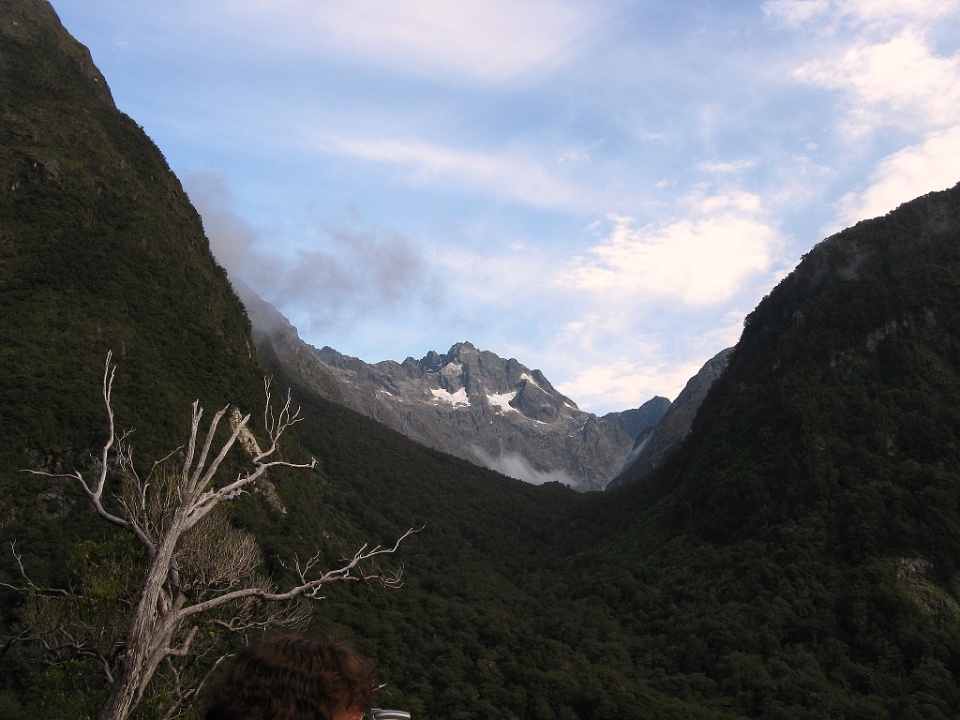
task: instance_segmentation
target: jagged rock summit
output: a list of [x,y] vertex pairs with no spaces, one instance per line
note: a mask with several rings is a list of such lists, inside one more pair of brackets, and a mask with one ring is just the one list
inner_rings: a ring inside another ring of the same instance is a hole
[[432,351],[419,360],[410,357],[400,364],[388,361],[369,366],[355,358],[349,358],[326,346],[317,352],[318,358],[339,372],[346,386],[365,390],[368,385],[373,385],[378,396],[389,402],[392,397],[406,402],[424,402],[438,409],[479,409],[482,414],[492,413],[496,415],[515,413],[527,420],[543,424],[585,416],[572,400],[560,394],[538,370],[530,370],[514,359],[504,360],[492,352],[479,350],[468,341],[454,344],[445,355]]
[[[423,444],[488,467],[515,478],[535,483],[558,481],[582,491],[601,490],[620,469],[635,440],[613,417],[602,418],[579,409],[574,401],[557,391],[540,370],[531,370],[515,359],[505,359],[466,342],[455,343],[446,353],[431,351],[418,360],[410,357],[402,362],[386,361],[370,364],[327,347],[317,350],[301,340],[295,329],[278,311],[240,283],[234,283],[250,314],[258,349],[277,358],[286,371],[323,396],[358,411]],[[651,413],[642,413],[655,423],[666,409],[658,398]]]
[[316,352],[316,357],[333,374],[346,404],[421,442],[528,482],[559,481],[581,490],[601,490],[631,447],[634,439],[615,424],[579,409],[574,401],[558,392],[539,370],[531,370],[514,359],[504,359],[492,352],[480,350],[468,342],[459,342],[443,354],[432,350],[419,360],[409,357],[402,363],[386,361],[370,365],[326,347]]

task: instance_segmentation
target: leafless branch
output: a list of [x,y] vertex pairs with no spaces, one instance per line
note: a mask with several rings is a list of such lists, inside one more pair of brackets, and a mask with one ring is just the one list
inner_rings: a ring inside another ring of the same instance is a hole
[[0,583],[0,587],[6,587],[18,592],[29,590],[39,595],[67,596],[70,592],[61,588],[42,588],[36,585],[28,575],[23,564],[22,557],[16,550],[16,540],[10,542],[10,551],[17,565],[20,574],[26,584],[26,588],[17,586],[7,583]]
[[244,598],[255,597],[272,602],[283,602],[302,596],[314,599],[323,599],[319,592],[323,585],[340,581],[378,581],[389,587],[400,587],[402,583],[399,572],[384,573],[380,572],[367,573],[362,571],[361,564],[376,557],[395,553],[403,541],[420,530],[410,528],[390,547],[377,546],[368,552],[366,544],[350,558],[344,558],[345,564],[323,573],[318,577],[311,580],[306,580],[306,573],[316,565],[316,556],[306,563],[300,575],[301,583],[285,592],[275,593],[265,591],[261,588],[248,588],[224,594],[181,609],[180,616],[186,618]]

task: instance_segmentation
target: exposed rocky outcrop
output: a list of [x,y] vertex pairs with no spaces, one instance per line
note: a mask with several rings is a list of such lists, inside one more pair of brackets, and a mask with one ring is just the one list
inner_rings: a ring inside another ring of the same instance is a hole
[[610,421],[622,429],[635,440],[643,433],[649,430],[658,423],[671,406],[671,401],[664,397],[656,396],[643,404],[640,408],[604,414],[603,419]]
[[[259,352],[271,354],[291,374],[328,399],[341,403],[426,445],[529,482],[560,481],[582,491],[599,490],[619,471],[635,440],[629,429],[637,426],[638,418],[603,418],[580,410],[572,400],[559,393],[539,370],[531,370],[514,359],[505,359],[465,342],[455,344],[447,353],[429,352],[422,358],[370,364],[327,347],[317,350],[301,340],[296,330],[279,312],[240,283],[235,284],[249,312]],[[649,409],[637,412],[651,423],[659,419],[663,405],[659,398]]]

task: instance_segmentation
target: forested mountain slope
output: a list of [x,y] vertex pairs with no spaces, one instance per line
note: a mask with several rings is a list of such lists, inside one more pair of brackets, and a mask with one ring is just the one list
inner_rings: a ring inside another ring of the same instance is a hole
[[160,152],[132,119],[115,109],[108,87],[86,51],[61,28],[50,6],[43,0],[11,0],[0,5],[0,303],[0,391],[3,467],[22,467],[27,457],[47,464],[68,463],[102,438],[104,414],[97,401],[104,356],[111,348],[125,369],[117,381],[118,410],[138,432],[138,444],[144,449],[169,440],[192,399],[199,397],[212,404],[257,393],[258,373],[243,309],[211,255],[199,217]]
[[817,245],[749,317],[726,371],[711,387],[684,447],[652,475],[609,496],[645,508],[628,532],[620,534],[593,561],[615,595],[614,613],[644,636],[634,655],[651,663],[662,687],[685,686],[704,697],[724,696],[743,712],[764,717],[955,717],[960,711],[960,400],[960,194],[959,186],[914,200],[882,218],[865,221]]
[[[262,372],[257,364],[245,313],[210,251],[199,217],[161,154],[134,121],[116,109],[106,83],[85,49],[69,36],[46,0],[5,0],[0,5],[0,438],[0,582],[21,583],[12,551],[12,542],[32,580],[42,585],[74,583],[79,542],[108,537],[113,533],[94,516],[75,484],[24,474],[27,469],[59,473],[91,470],[108,430],[101,385],[108,350],[118,365],[113,401],[119,432],[136,429],[129,438],[142,471],[185,441],[193,399],[214,410],[230,402],[259,416],[263,405]],[[36,644],[6,642],[24,631],[14,612],[24,598],[4,587],[0,601],[3,636],[0,648],[0,717],[36,717],[43,714],[35,704],[45,692],[57,699],[59,671],[40,676]],[[97,683],[79,672],[80,686],[96,694]],[[66,704],[54,714],[71,715]]]

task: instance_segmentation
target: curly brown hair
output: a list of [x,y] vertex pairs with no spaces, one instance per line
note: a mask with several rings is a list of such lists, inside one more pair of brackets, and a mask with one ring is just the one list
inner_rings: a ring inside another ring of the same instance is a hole
[[375,689],[375,669],[373,663],[342,642],[317,640],[293,635],[278,635],[261,639],[240,650],[229,661],[223,673],[208,695],[204,720],[333,720],[344,711],[362,711],[370,706]]

